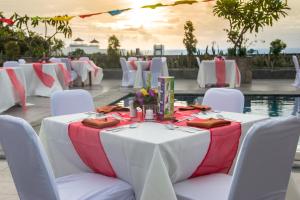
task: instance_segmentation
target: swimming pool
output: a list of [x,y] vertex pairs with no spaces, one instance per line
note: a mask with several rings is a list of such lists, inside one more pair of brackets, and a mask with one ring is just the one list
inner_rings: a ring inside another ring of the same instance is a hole
[[[294,96],[276,96],[278,95],[271,96],[245,95],[245,100],[244,113],[256,114],[261,115],[267,115],[271,117],[288,116],[292,114],[296,114],[295,110],[297,109],[299,112],[300,104],[300,97]],[[175,105],[187,105],[197,103],[201,104],[203,97],[195,94],[175,94]],[[124,106],[128,106],[129,100],[133,98],[132,96],[128,96],[122,99],[116,103],[119,105]]]

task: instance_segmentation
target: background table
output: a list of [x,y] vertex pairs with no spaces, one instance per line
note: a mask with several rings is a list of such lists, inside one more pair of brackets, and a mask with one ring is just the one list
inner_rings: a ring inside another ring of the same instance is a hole
[[[0,68],[0,113],[6,110],[20,102],[20,99],[18,94],[17,94],[15,89],[11,82],[11,81],[5,69],[8,69],[6,68]],[[18,67],[11,67],[9,68],[13,69],[16,74],[16,75],[19,80],[23,85],[25,90],[25,95],[26,93],[26,83],[24,74],[22,69]]]
[[[95,77],[93,73],[94,69],[92,65],[91,67],[91,64],[95,65],[93,61],[85,61],[73,60],[72,62],[71,60],[71,65],[75,72],[80,76],[82,84],[88,80],[89,77],[90,79],[90,85],[99,85],[101,82],[103,78],[103,69],[99,67],[98,66],[98,71]],[[89,76],[90,73],[90,78]]]
[[[149,200],[158,199],[166,199],[171,200],[176,198],[172,185],[177,182],[189,178],[203,159],[207,152],[210,141],[210,134],[208,130],[202,130],[192,133],[183,132],[178,130],[169,130],[163,124],[147,122],[148,123],[141,123],[137,129],[125,129],[119,132],[107,132],[103,131],[99,136],[107,156],[118,178],[125,180],[132,185],[135,191],[137,199]],[[73,146],[68,135],[68,126],[69,122],[87,117],[87,114],[76,114],[71,115],[47,118],[43,120],[41,128],[40,136],[48,155],[56,177],[67,175],[72,173],[87,172],[91,171],[81,160]],[[233,113],[222,112],[221,114],[227,118],[240,121],[242,129],[242,134],[241,141],[250,127],[257,121],[264,120],[268,118],[264,116],[248,115]],[[213,117],[214,114],[203,115],[203,118]]]
[[[52,93],[56,91],[60,91],[67,88],[64,84],[63,76],[57,63],[47,63],[42,65],[43,67],[43,72],[48,74],[52,76],[54,79],[54,83],[51,88],[48,87],[44,85],[36,74],[33,67],[33,64],[27,63],[29,64],[20,64],[19,69],[20,67],[23,71],[25,77],[26,83],[26,87],[28,96],[39,96],[50,97]],[[67,69],[65,64],[61,63],[65,68],[66,69]]]
[[[217,84],[215,60],[203,60],[200,65],[198,73],[197,81],[199,85],[201,88],[205,88],[206,84]],[[241,79],[237,80],[237,74],[240,78],[241,77],[240,74],[236,73],[240,73],[239,70],[235,70],[237,66],[235,60],[225,60],[226,72],[226,76],[225,83],[229,84],[230,89],[231,88],[238,87],[240,86],[240,83]]]
[[[140,88],[144,87],[145,80],[143,80],[143,71],[148,70],[149,70],[149,61],[135,61],[136,65],[137,65],[136,74],[134,85],[134,88]],[[164,60],[163,63],[162,70],[161,72],[163,76],[169,76],[167,64]],[[133,68],[130,63],[130,61],[127,61],[127,66],[128,64],[129,68],[133,70]]]

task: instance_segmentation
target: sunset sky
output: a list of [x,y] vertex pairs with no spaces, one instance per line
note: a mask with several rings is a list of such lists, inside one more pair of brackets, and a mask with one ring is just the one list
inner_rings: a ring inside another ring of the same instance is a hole
[[[184,49],[182,41],[183,37],[183,26],[186,20],[190,20],[194,23],[196,30],[195,34],[199,42],[197,47],[203,49],[206,45],[210,45],[212,41],[216,41],[220,48],[228,47],[226,36],[223,30],[227,25],[225,21],[212,15],[212,8],[215,2],[192,4],[194,5],[182,5],[174,7],[170,7],[158,8],[154,10],[148,9],[138,9],[139,6],[161,2],[164,3],[175,2],[170,0],[158,1],[160,0],[56,0],[0,0],[0,10],[8,17],[14,12],[21,14],[27,14],[31,16],[52,16],[66,14],[71,15],[84,14],[125,8],[130,7],[135,9],[116,16],[112,16],[104,14],[84,19],[76,18],[71,21],[71,26],[73,30],[73,39],[80,37],[87,42],[95,38],[100,42],[100,48],[107,48],[107,40],[110,35],[115,34],[120,40],[122,48],[127,49],[133,49],[137,48],[146,49],[152,49],[154,43],[163,43],[166,49]],[[289,0],[288,3],[292,10],[289,12],[289,16],[282,19],[271,28],[266,28],[258,34],[258,39],[267,41],[264,43],[260,42],[252,46],[254,48],[269,47],[270,41],[279,38],[286,42],[289,48],[300,48],[300,0]],[[65,40],[67,44],[72,40]]]

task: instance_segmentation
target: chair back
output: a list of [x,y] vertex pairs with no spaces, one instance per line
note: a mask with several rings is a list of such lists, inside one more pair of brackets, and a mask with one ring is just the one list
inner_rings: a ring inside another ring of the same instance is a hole
[[196,57],[198,67],[200,68],[201,62],[199,57]]
[[55,63],[61,63],[62,62],[60,58],[57,58],[53,57],[49,59],[50,62]]
[[252,200],[285,199],[287,189],[298,141],[300,132],[300,120],[295,117],[289,117],[287,118],[278,118],[269,120],[255,124],[248,132],[242,145],[241,149],[233,175],[233,179],[228,200]]
[[120,62],[123,73],[127,73],[129,70],[129,68],[127,62],[125,58],[121,57],[120,60]]
[[212,88],[208,90],[207,90],[204,96],[202,104],[210,106],[213,110],[242,113],[244,108],[244,96],[241,91],[237,90],[238,89],[218,88]]
[[54,92],[51,96],[51,112],[52,116],[54,116],[72,114],[84,112],[90,112],[95,110],[93,101],[92,97],[88,91],[80,89],[75,89],[77,90],[67,90]]
[[132,60],[137,61],[138,60],[137,57],[128,57],[128,61],[134,61]]
[[72,70],[71,61],[69,58],[60,58],[60,59],[63,64],[64,62],[69,72],[73,71]]
[[26,60],[24,59],[19,59],[18,62],[20,64],[26,64]]
[[296,71],[299,72],[300,71],[299,62],[297,56],[293,55],[295,56],[292,56],[293,61]]
[[81,57],[80,56],[79,61],[89,61],[90,60],[89,57]]
[[154,57],[152,60],[151,65],[151,69],[150,69],[152,74],[154,73],[158,74],[161,73],[162,68],[163,64],[162,58],[158,57]]
[[59,200],[58,194],[53,173],[49,161],[36,133],[30,125],[25,120],[7,115],[0,115],[0,141],[6,157],[20,200],[35,200],[39,199],[48,200]]
[[3,67],[19,67],[19,62],[15,61],[7,61],[3,63]]

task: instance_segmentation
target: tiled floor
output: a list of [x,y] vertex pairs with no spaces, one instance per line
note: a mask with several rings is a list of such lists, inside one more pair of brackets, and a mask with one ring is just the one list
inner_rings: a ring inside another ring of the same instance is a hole
[[[254,80],[250,85],[243,85],[240,89],[245,94],[261,94],[294,95],[300,95],[300,89],[296,89],[291,86],[293,80]],[[7,114],[21,117],[28,121],[38,131],[42,119],[46,117],[50,116],[50,99],[42,97],[30,97],[27,102],[34,104],[33,106],[29,106],[27,112],[23,113],[21,107],[14,107],[2,114]],[[104,80],[101,86],[85,87],[84,89],[88,90],[92,95],[96,106],[108,104],[134,91],[133,89],[120,88],[120,81],[116,80]],[[6,161],[4,160],[0,160],[0,200],[17,200],[18,198],[15,187],[12,180],[11,174]],[[195,80],[176,80],[175,89],[177,93],[191,93],[204,94],[205,90],[199,88]],[[298,186],[300,187],[300,171],[294,170],[293,175]]]

